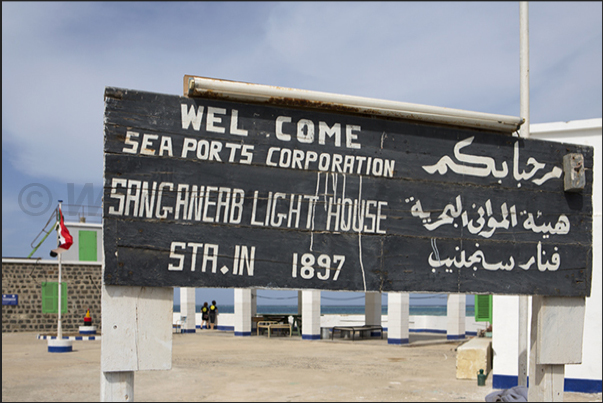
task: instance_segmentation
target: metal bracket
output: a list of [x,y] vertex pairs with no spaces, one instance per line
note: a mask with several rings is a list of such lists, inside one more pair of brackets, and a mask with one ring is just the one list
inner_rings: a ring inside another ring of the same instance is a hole
[[576,153],[571,153],[563,156],[564,184],[564,190],[567,192],[577,192],[583,190],[585,186],[584,158],[582,154]]

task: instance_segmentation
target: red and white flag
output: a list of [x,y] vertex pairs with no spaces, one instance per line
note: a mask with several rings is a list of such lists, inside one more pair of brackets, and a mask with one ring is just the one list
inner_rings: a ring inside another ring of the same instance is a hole
[[51,257],[55,257],[59,254],[66,251],[71,247],[73,243],[73,239],[64,223],[64,218],[62,212],[61,207],[59,207],[59,215],[60,219],[56,227],[58,233],[59,243],[58,247],[50,252]]

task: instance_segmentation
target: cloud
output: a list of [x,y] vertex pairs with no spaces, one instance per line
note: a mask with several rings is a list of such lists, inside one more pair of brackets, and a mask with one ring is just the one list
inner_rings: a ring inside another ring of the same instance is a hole
[[574,3],[556,3],[554,7],[545,7],[545,4],[531,3],[530,43],[531,123],[540,123],[601,117],[602,59],[601,3]]
[[[363,3],[205,3],[119,3],[3,3],[3,143],[12,145],[11,167],[30,176],[80,183],[98,182],[102,175],[104,86],[113,86],[180,95],[183,74],[187,74],[402,101],[517,116],[519,112],[519,44],[518,7],[517,3]],[[601,116],[601,3],[530,3],[532,122],[578,119]]]
[[[179,93],[184,73],[218,73],[211,63],[226,46],[232,44],[233,53],[249,39],[238,40],[239,34],[211,32],[212,24],[211,17],[200,13],[185,13],[185,5],[178,4],[174,7],[166,7],[165,3],[141,5],[95,4],[26,4],[22,6],[3,4],[3,140],[15,145],[14,168],[29,175],[81,183],[98,181],[102,174],[104,86],[117,86],[158,92]],[[192,23],[182,25],[182,19],[187,15]],[[228,36],[225,44],[219,42]]]
[[[519,35],[513,28],[517,19],[513,5],[473,5],[454,3],[378,3],[370,2],[343,6],[332,3],[297,3],[275,9],[268,22],[267,39],[280,61],[292,71],[304,76],[304,81],[313,82],[313,89],[381,98],[451,107],[459,107],[470,103],[462,101],[494,87],[501,89],[508,87],[507,83],[516,79],[516,70],[511,73],[509,66],[515,63],[508,58],[518,48],[510,45],[510,34]],[[494,20],[508,19],[509,25],[494,24]]]

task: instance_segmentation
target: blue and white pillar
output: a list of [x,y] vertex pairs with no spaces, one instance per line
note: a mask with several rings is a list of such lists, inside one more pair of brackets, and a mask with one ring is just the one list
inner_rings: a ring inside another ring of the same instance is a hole
[[257,314],[257,289],[251,289],[251,316],[256,316]]
[[409,293],[395,292],[388,292],[388,344],[400,345],[409,343]]
[[321,337],[320,330],[321,332],[320,319],[320,313],[321,294],[319,290],[302,290],[302,340],[319,340]]
[[302,299],[303,299],[302,295],[302,291],[300,290],[298,290],[298,296],[297,300],[298,306],[298,312],[297,312],[300,316],[302,313],[303,308]]
[[[379,292],[365,292],[365,325],[376,325],[381,326],[382,322],[382,294]],[[372,331],[370,336],[381,336],[380,331]]]
[[447,304],[447,339],[450,340],[465,339],[465,314],[466,296],[463,294],[449,294]]
[[250,289],[234,288],[234,336],[251,336],[252,296],[252,290]]
[[[195,333],[196,329],[196,318],[195,307],[196,303],[195,296],[195,288],[187,287],[180,287],[180,301],[181,329],[181,333]],[[182,320],[186,317],[186,321]]]
[[[257,315],[257,289],[251,289],[251,317],[253,317]],[[255,330],[257,329],[253,327],[254,324],[252,320],[251,325],[251,332],[257,331]]]

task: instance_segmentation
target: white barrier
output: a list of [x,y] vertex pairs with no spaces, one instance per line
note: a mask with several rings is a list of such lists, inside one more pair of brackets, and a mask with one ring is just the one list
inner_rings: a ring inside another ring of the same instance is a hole
[[[411,332],[432,332],[445,334],[447,330],[447,316],[421,315],[410,315],[410,325],[409,327]],[[321,317],[321,327],[328,327],[348,325],[353,326],[359,326],[364,325],[365,318],[364,314],[323,314]],[[226,313],[220,313],[217,320],[218,330],[234,331],[234,314]],[[471,335],[477,334],[478,331],[487,328],[487,322],[476,322],[473,316],[466,316],[466,334]],[[382,315],[382,325],[386,330],[388,326],[388,315]],[[180,313],[174,311],[173,318],[174,325],[180,318]],[[201,323],[201,313],[196,313],[196,323]]]

